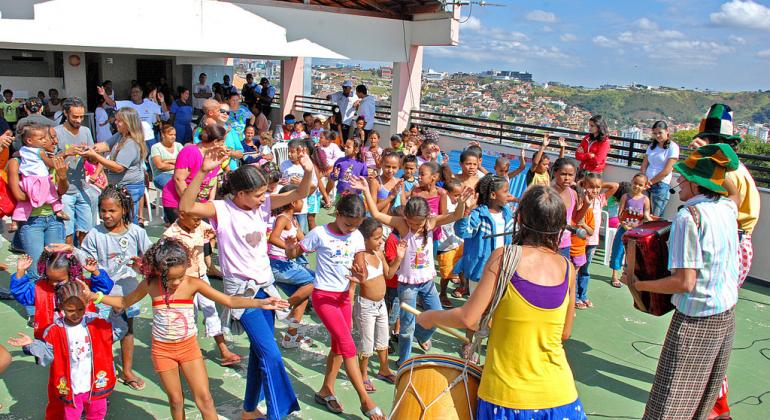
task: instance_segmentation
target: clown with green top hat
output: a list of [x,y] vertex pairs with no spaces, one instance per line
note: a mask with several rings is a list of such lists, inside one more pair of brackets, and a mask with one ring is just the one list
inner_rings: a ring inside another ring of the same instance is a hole
[[[627,279],[636,290],[672,295],[671,302],[676,308],[667,333],[643,419],[685,418],[707,419],[720,393],[735,334],[735,307],[738,297],[738,210],[736,204],[727,197],[726,176],[739,168],[738,156],[729,145],[720,143],[702,146],[674,165],[674,170],[680,174],[680,186],[679,197],[684,203],[674,218],[670,229],[668,263],[671,275],[657,280],[639,281],[629,272]],[[701,133],[728,138],[732,137],[732,132],[706,122]]]

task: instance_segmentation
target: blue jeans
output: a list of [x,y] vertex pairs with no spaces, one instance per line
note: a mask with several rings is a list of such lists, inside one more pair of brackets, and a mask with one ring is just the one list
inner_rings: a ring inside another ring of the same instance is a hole
[[[436,328],[426,329],[419,325],[416,326],[415,317],[412,313],[405,311],[401,311],[400,316],[400,329],[398,342],[399,346],[398,350],[399,356],[397,364],[400,365],[410,358],[413,336],[421,344],[429,341]],[[401,283],[398,284],[398,297],[400,302],[415,307],[418,296],[422,298],[424,310],[440,310],[442,309],[438,293],[435,284],[432,280],[421,284],[413,285]]]
[[94,210],[92,206],[92,200],[86,190],[86,185],[82,189],[78,189],[76,193],[70,194],[65,194],[61,196],[63,210],[71,219],[64,222],[64,228],[65,236],[73,235],[76,232],[89,232],[93,227],[95,223],[94,214]]
[[[279,420],[300,409],[296,396],[289,378],[274,336],[274,311],[268,311],[262,309],[252,308],[245,310],[239,321],[250,340],[250,350],[243,407],[244,411],[252,411],[256,409],[259,401],[266,399],[267,411],[267,419]],[[264,299],[269,296],[261,289],[256,298]]]
[[625,249],[622,242],[622,236],[626,231],[622,226],[618,226],[616,234],[613,242],[610,261],[610,268],[614,270],[620,270],[623,266],[625,254]]
[[[37,268],[38,261],[45,246],[51,244],[64,242],[64,223],[54,215],[49,216],[38,216],[30,217],[27,221],[20,225],[17,234],[20,240],[22,248],[32,259],[32,264],[27,272],[30,282],[36,282],[43,273],[38,273]],[[34,306],[26,307],[28,315],[34,315],[35,310]]]
[[658,217],[662,216],[670,197],[670,185],[663,182],[659,182],[652,185],[648,193],[651,203],[651,214]]
[[159,191],[163,189],[165,186],[171,179],[173,175],[173,171],[172,173],[160,173],[153,177],[153,182],[155,186]]
[[144,183],[137,183],[135,184],[129,184],[123,185],[128,191],[130,195],[133,202],[133,223],[138,223],[138,205],[139,201],[144,194],[145,188]]
[[577,287],[576,288],[576,301],[583,301],[588,299],[587,292],[588,283],[590,279],[590,274],[588,269],[597,247],[596,245],[591,245],[586,247],[586,263],[579,268],[576,278]]

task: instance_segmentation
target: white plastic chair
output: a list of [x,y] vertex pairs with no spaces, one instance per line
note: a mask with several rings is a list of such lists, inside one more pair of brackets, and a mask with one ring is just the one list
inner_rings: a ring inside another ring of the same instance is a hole
[[602,233],[604,237],[604,265],[609,266],[610,262],[612,246],[617,232],[617,228],[609,228],[609,215],[607,211],[602,211],[602,216],[601,225]]
[[273,145],[272,150],[275,159],[274,162],[279,166],[283,161],[288,160],[288,144],[285,142],[280,142]]

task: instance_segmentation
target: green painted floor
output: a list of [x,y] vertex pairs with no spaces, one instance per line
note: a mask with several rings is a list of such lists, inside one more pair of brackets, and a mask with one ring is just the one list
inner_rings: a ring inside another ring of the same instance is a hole
[[[636,419],[641,417],[670,315],[658,318],[633,310],[631,297],[626,289],[614,289],[608,283],[609,269],[599,264],[593,264],[590,296],[595,305],[593,309],[578,312],[571,340],[566,343],[567,354],[571,363],[580,396],[591,418]],[[737,419],[770,419],[770,287],[748,283],[741,292],[737,315],[737,334],[728,373],[733,416]],[[313,392],[321,386],[329,336],[316,317],[310,317],[303,332],[316,340],[316,346],[306,349],[283,350],[284,359],[303,410],[294,417],[308,419],[361,418],[357,398],[350,383],[341,375],[337,383],[337,394],[345,409],[345,415],[337,416],[320,409],[313,401]],[[142,391],[132,391],[121,384],[111,396],[109,419],[169,418],[166,397],[158,382],[149,358],[151,312],[146,301],[138,326],[135,354],[136,371],[146,380],[148,386]],[[46,395],[47,370],[35,365],[31,359],[14,350],[14,362],[0,379],[0,419],[39,419],[43,417]],[[211,389],[221,418],[238,419],[245,383],[245,363],[238,369],[221,368],[215,361],[218,356],[211,339],[201,338],[200,343],[206,357]],[[21,331],[31,334],[21,314],[21,307],[14,302],[2,301],[0,305],[0,336],[2,340]],[[378,391],[372,396],[386,412],[392,406],[393,386],[374,380]],[[455,355],[459,342],[442,333],[436,333],[433,352]],[[0,239],[0,260],[15,268],[15,256],[9,253],[7,241]],[[243,335],[234,339],[233,350],[242,355],[248,355],[248,342]],[[187,411],[189,418],[201,418],[187,392]],[[0,273],[0,286],[8,286],[9,273]],[[149,228],[151,235],[156,238],[163,228],[157,225]],[[221,288],[221,283],[215,280],[214,285]],[[279,332],[286,327],[278,324]]]

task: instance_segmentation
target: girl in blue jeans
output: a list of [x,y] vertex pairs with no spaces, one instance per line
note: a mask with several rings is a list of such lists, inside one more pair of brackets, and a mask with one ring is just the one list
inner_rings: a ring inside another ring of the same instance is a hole
[[[421,197],[412,197],[405,204],[403,217],[393,216],[380,212],[377,208],[376,202],[372,196],[366,178],[355,177],[350,184],[353,189],[363,190],[369,211],[376,220],[393,228],[406,243],[406,254],[398,270],[398,296],[400,302],[415,306],[417,298],[421,296],[425,310],[442,308],[437,290],[433,281],[436,276],[434,264],[432,231],[437,227],[459,220],[465,213],[465,209],[475,207],[476,197],[471,198],[474,191],[467,187],[462,192],[454,213],[430,216],[431,211],[427,201]],[[413,338],[416,338],[421,348],[427,352],[431,347],[431,337],[436,329],[427,329],[415,325],[415,316],[407,311],[401,311],[400,320],[398,366],[410,358]]]
[[[290,237],[295,237],[299,242],[304,238],[304,234],[294,216],[295,212],[302,210],[304,200],[298,200],[289,204],[273,210],[272,213],[275,217],[274,225],[270,233],[268,253],[270,260],[270,264],[277,286],[283,290],[288,296],[292,309],[288,319],[289,327],[281,342],[283,348],[295,348],[303,344],[310,345],[313,341],[308,337],[298,335],[298,329],[308,303],[308,298],[313,290],[314,273],[296,260],[287,258],[285,240]],[[279,190],[281,194],[288,193],[297,189],[296,185],[286,185]]]
[[[215,146],[207,150],[200,168],[181,197],[179,211],[209,220],[216,229],[223,277],[223,289],[226,294],[260,299],[279,294],[275,287],[267,251],[267,230],[270,211],[303,199],[309,194],[314,167],[307,156],[301,156],[300,163],[304,171],[302,180],[296,190],[287,193],[266,195],[268,187],[268,176],[260,169],[251,165],[242,166],[231,173],[223,186],[223,193],[231,198],[200,203],[195,201],[205,176],[228,159],[228,152],[221,146]],[[247,333],[250,344],[250,353],[242,417],[250,419],[264,417],[273,420],[279,420],[300,409],[298,401],[274,337],[275,311],[256,308],[244,310],[226,310],[222,312],[224,324],[232,329],[240,327]],[[266,416],[257,409],[258,401],[266,399],[267,411]]]

